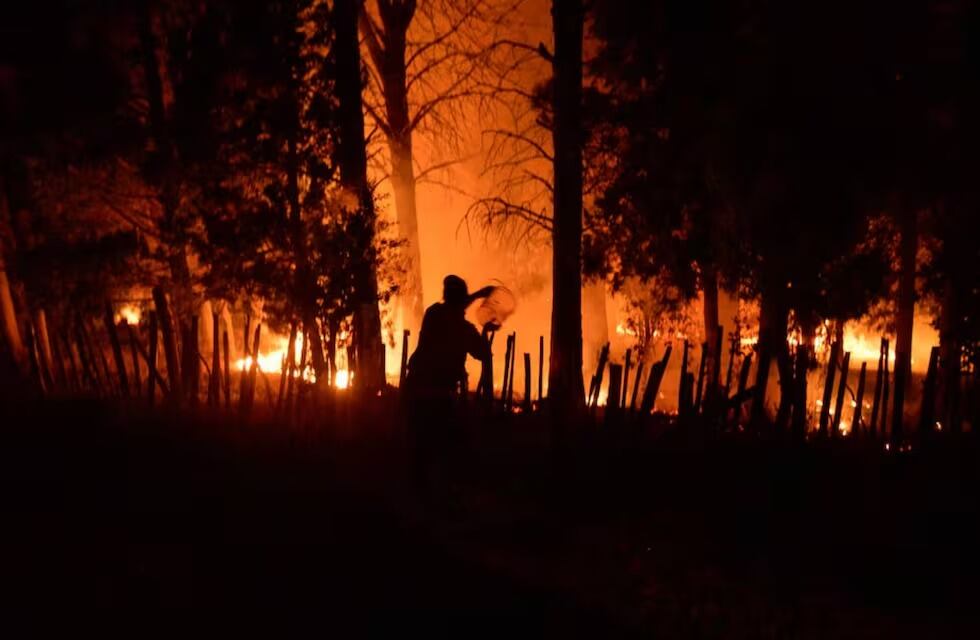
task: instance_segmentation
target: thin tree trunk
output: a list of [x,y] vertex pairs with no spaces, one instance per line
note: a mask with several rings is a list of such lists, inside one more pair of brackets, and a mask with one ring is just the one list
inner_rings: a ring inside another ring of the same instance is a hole
[[[901,431],[901,422],[903,418],[906,387],[910,372],[910,361],[912,349],[916,295],[915,289],[917,244],[918,240],[917,217],[915,209],[906,209],[900,219],[900,243],[899,247],[900,267],[898,290],[898,304],[896,320],[895,373],[893,424]],[[896,435],[893,427],[893,437],[901,437]]]
[[371,59],[380,77],[384,105],[385,121],[381,124],[387,140],[391,164],[391,176],[399,234],[403,243],[403,253],[407,259],[407,268],[399,299],[403,328],[417,332],[420,327],[424,310],[420,251],[419,242],[415,170],[413,160],[413,125],[409,111],[406,56],[408,30],[415,15],[416,2],[378,2],[378,8],[383,28],[377,29],[362,7],[360,14],[360,23]]
[[575,416],[584,406],[584,389],[582,377],[581,252],[582,230],[582,134],[581,107],[582,85],[582,49],[584,12],[581,0],[553,0],[552,13],[555,47],[553,60],[554,82],[554,123],[553,130],[554,164],[553,266],[552,277],[553,282],[549,382],[549,397],[554,414],[560,423]]

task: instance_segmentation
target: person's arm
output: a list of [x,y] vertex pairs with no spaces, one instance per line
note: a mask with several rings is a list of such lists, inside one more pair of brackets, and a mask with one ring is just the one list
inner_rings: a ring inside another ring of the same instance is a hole
[[469,295],[466,304],[468,306],[478,299],[485,298],[489,297],[494,290],[494,286],[486,286]]

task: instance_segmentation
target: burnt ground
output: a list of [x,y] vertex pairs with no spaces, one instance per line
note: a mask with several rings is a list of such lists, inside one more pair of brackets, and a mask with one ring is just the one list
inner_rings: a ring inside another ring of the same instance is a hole
[[201,412],[179,416],[109,408],[95,402],[6,402],[2,405],[1,452],[3,626],[25,637],[96,631],[105,636],[357,636],[404,635],[605,637],[636,636],[689,638],[978,637],[978,452],[972,438],[922,444],[903,455],[846,442],[801,448],[736,439],[704,443],[669,432],[659,439],[600,429],[579,437],[557,459],[547,445],[544,426],[534,416],[472,425],[458,477],[455,509],[435,509],[414,498],[394,409],[379,405],[361,414],[343,406],[324,411],[317,428],[291,429],[270,421],[239,422]]

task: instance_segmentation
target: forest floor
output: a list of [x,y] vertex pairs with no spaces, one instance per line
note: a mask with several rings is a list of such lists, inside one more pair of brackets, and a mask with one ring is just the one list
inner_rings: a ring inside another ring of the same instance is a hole
[[978,594],[980,450],[972,439],[922,446],[901,454],[846,442],[794,447],[735,439],[706,443],[669,433],[656,440],[600,429],[578,436],[557,458],[536,415],[471,424],[456,482],[455,509],[434,509],[414,497],[401,431],[382,402],[365,412],[341,405],[324,414],[321,428],[297,430],[261,420],[246,424],[202,412],[180,416],[110,408],[94,401],[32,403],[7,400],[0,409],[1,576],[4,627],[22,631],[9,637],[51,636],[57,629],[134,637],[381,635],[498,636],[508,634],[573,637],[758,638],[980,638],[980,619],[974,610]]

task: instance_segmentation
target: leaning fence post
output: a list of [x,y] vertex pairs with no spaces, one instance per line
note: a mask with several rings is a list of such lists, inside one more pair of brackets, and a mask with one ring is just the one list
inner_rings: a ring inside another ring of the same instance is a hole
[[696,415],[700,413],[703,399],[704,399],[704,386],[706,374],[708,342],[704,342],[701,346],[701,350],[696,388],[696,392],[693,407],[693,413]]
[[[155,398],[155,386],[157,381],[153,373],[157,369],[158,351],[158,322],[156,312],[151,312],[149,323],[149,354],[147,360],[148,367],[150,368],[150,374],[148,382],[148,403],[152,408]],[[170,384],[172,387],[172,380]]]
[[125,323],[127,330],[129,340],[132,364],[133,368],[133,397],[139,399],[142,389],[142,380],[137,347],[138,341],[138,336],[133,326],[127,320]]
[[819,421],[819,435],[825,438],[828,434],[828,428],[830,421],[830,405],[833,399],[834,382],[835,378],[837,364],[837,360],[839,356],[841,345],[836,341],[832,343],[830,355],[828,362]]
[[404,329],[403,332],[399,380],[399,388],[404,389],[406,379],[408,370],[408,354],[410,333],[410,329]]
[[120,342],[115,322],[112,307],[110,301],[105,301],[104,314],[104,323],[107,331],[120,385],[121,393],[124,397],[129,397],[129,390],[128,379]]
[[507,393],[505,408],[509,411],[513,406],[513,391],[516,368],[516,332],[511,333],[510,370],[510,377],[508,382]]
[[643,397],[640,410],[641,419],[646,418],[653,410],[661,382],[672,352],[672,345],[668,345],[662,358],[659,362],[655,363],[651,367]]
[[841,373],[832,425],[831,436],[835,438],[840,435],[839,429],[843,411],[844,399],[847,382],[850,356],[850,352],[845,352],[843,356],[841,367]]
[[208,396],[207,397],[209,406],[216,407],[220,406],[221,384],[222,375],[220,354],[221,350],[219,320],[219,315],[216,311],[212,311],[212,355],[211,374],[209,378]]
[[610,363],[609,368],[609,388],[605,416],[607,424],[619,414],[620,400],[622,393],[622,381],[623,367],[618,364]]
[[631,413],[635,413],[639,389],[645,364],[641,358],[637,364],[629,408]]
[[544,361],[544,337],[542,334],[539,338],[539,356],[538,379],[538,399],[539,405],[543,400],[543,383]]
[[532,408],[532,400],[531,393],[532,387],[531,358],[530,353],[525,352],[523,357],[524,363],[524,390],[523,411],[526,413],[530,413]]
[[890,390],[890,354],[889,341],[885,338],[884,343],[885,355],[883,372],[884,370],[881,406],[880,427],[879,429],[881,438],[884,440],[889,432],[888,425],[888,414]]
[[922,434],[933,432],[935,423],[935,397],[937,373],[937,369],[939,357],[939,347],[935,346],[931,348],[927,372],[923,385],[923,390],[920,414],[919,430]]
[[863,400],[865,391],[867,362],[862,362],[859,374],[858,384],[855,401],[856,405],[852,419],[852,434],[859,437],[863,428],[863,422],[862,418],[863,412]]
[[887,357],[886,340],[882,337],[879,353],[878,365],[876,373],[876,381],[873,395],[871,412],[868,427],[871,438],[877,438],[877,423],[880,399],[883,388],[883,373],[885,362],[883,362]]
[[166,296],[161,286],[155,286],[152,291],[157,313],[160,331],[162,335],[164,351],[166,362],[170,394],[174,402],[180,402],[182,395],[180,368],[173,322]]

